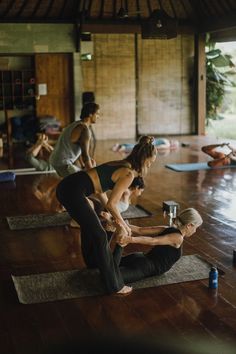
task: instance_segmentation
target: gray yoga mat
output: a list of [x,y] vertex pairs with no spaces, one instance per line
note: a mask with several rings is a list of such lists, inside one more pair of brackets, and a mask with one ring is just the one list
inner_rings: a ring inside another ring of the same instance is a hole
[[[19,216],[15,216],[7,217],[7,221],[10,229],[13,230],[17,230],[37,228],[46,227],[57,226],[61,226],[69,224],[71,220],[71,218],[67,212],[61,212],[63,213],[43,214],[39,214]],[[122,214],[125,219],[136,218],[146,217],[152,214],[140,206],[130,205],[127,211]]]
[[[50,273],[36,274],[21,276],[16,276],[12,275],[12,277],[20,303],[27,304],[38,303],[91,296],[104,295],[105,292],[100,279],[98,270],[92,270],[85,269],[81,270],[74,270]],[[166,273],[160,276],[153,276],[136,282],[131,284],[134,289],[148,288],[153,287],[170,284],[203,279],[208,278],[211,265],[197,255],[190,255],[186,256],[182,256],[180,260]]]
[[61,212],[63,213],[43,214],[26,215],[20,216],[14,216],[8,217],[6,218],[10,229],[13,230],[20,230],[38,228],[56,226],[60,226],[65,225],[70,223],[71,219],[71,218],[67,212]]
[[152,215],[152,213],[146,210],[146,209],[139,205],[129,205],[129,206],[128,210],[122,213],[122,217],[125,219],[140,218],[147,217]]

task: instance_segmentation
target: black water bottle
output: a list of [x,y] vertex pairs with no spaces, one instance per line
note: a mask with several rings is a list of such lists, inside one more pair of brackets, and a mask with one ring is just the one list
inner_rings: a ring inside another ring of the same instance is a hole
[[216,267],[212,267],[209,273],[209,288],[212,289],[217,289],[218,287],[218,271]]

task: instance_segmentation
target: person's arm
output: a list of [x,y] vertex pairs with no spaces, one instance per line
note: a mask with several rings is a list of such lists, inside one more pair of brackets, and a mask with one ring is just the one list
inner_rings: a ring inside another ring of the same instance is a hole
[[50,153],[54,150],[53,146],[51,146],[48,142],[44,142],[43,145],[44,148]]
[[232,161],[236,161],[236,153],[232,152],[228,155],[227,155]]
[[43,140],[41,136],[40,136],[35,144],[26,151],[26,155],[32,155],[33,157],[37,157],[37,156],[42,148],[43,144]]
[[107,194],[105,192],[103,193],[96,193],[96,197],[99,199],[102,204],[104,208],[106,208],[108,200]]
[[130,192],[128,188],[122,195],[120,200],[125,203],[129,204],[130,202]]
[[79,139],[79,143],[81,148],[81,151],[82,161],[85,167],[85,169],[90,169],[94,167],[96,165],[94,160],[90,157],[90,152],[89,154],[90,147],[91,133],[88,127],[86,126],[84,126]]
[[128,168],[124,168],[123,176],[119,177],[108,199],[108,201],[106,205],[107,210],[110,212],[114,219],[114,222],[118,225],[119,225],[123,226],[129,235],[131,234],[131,230],[122,217],[117,206],[119,201],[120,201],[121,197],[125,190],[127,190],[131,183],[132,183],[134,176],[133,172],[129,169]]
[[161,225],[159,226],[153,226],[141,227],[134,225],[129,224],[129,226],[131,230],[134,235],[141,235],[145,236],[150,235],[157,235],[166,229],[168,226]]
[[181,234],[177,233],[170,233],[172,234],[168,234],[161,236],[153,237],[141,236],[131,237],[126,237],[125,235],[121,235],[120,240],[119,238],[118,242],[121,246],[125,246],[128,244],[139,244],[151,246],[166,245],[173,246],[171,247],[179,248],[181,245],[183,241],[183,237]]

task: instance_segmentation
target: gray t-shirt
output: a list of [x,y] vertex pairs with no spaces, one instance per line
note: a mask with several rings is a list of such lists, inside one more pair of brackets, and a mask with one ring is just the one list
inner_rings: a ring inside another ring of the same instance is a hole
[[74,164],[74,162],[78,159],[81,154],[81,148],[79,144],[77,143],[72,143],[71,140],[71,134],[75,127],[76,127],[82,123],[81,120],[80,121],[76,121],[67,126],[63,131],[60,136],[55,146],[55,147],[50,156],[49,161],[52,166],[56,168],[57,167]]

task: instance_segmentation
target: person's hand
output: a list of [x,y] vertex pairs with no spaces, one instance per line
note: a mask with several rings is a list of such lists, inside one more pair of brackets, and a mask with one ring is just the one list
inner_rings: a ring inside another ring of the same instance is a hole
[[115,237],[116,241],[121,247],[125,247],[126,246],[131,242],[132,238],[132,237],[125,234],[126,233],[119,232],[117,233],[116,233]]
[[96,167],[96,162],[92,157],[90,161],[91,161],[92,168],[95,167]]
[[129,236],[131,236],[132,232],[130,227],[127,225],[126,224],[126,228],[125,228],[128,235]]

